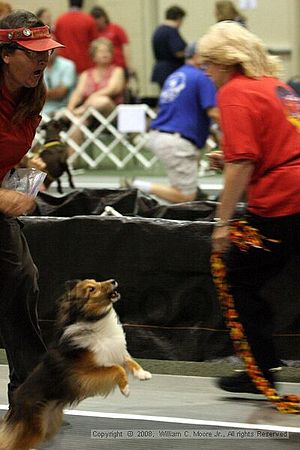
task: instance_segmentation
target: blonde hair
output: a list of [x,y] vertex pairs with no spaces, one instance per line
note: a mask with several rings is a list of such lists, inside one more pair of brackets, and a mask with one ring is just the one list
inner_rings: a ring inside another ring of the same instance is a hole
[[238,20],[239,18],[239,21],[246,22],[246,17],[243,15],[241,13],[237,8],[232,1],[222,0],[218,1],[216,1],[215,6],[215,12],[217,21],[230,20]]
[[110,53],[113,54],[113,45],[111,41],[109,39],[105,38],[97,38],[91,42],[89,49],[90,53],[91,56],[94,57],[99,47],[103,45],[106,46]]
[[239,70],[247,76],[253,78],[257,78],[263,76],[278,76],[281,70],[281,66],[280,59],[275,56],[271,56],[268,52],[263,42],[256,36],[238,23],[232,22],[219,22],[211,27],[208,31],[198,42],[197,49],[201,56],[204,63],[209,61],[218,64],[233,66],[238,66]]

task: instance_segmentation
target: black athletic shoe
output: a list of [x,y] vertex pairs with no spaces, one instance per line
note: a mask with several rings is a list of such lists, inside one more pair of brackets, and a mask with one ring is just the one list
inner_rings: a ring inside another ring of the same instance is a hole
[[[233,393],[248,394],[257,394],[261,395],[263,393],[258,390],[247,373],[248,372],[242,371],[237,371],[236,373],[230,376],[225,376],[217,379],[216,383],[218,387],[225,391]],[[276,368],[269,371],[275,372],[282,369],[280,368]],[[273,378],[273,374],[270,374],[270,378],[274,379]],[[274,386],[274,381],[269,382]]]
[[197,187],[197,192],[195,198],[194,202],[195,201],[206,201],[208,198],[208,194],[201,189],[202,188]]

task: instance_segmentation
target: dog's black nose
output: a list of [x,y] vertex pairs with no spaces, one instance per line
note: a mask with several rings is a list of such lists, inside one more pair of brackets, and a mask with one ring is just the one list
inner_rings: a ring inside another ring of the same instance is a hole
[[118,284],[116,280],[112,279],[110,280],[109,280],[112,285],[117,286]]

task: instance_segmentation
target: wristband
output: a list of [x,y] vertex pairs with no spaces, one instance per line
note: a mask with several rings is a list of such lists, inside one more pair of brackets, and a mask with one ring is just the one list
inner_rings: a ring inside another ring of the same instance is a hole
[[224,227],[229,226],[230,222],[230,220],[223,220],[219,218],[215,218],[214,220],[215,222],[214,226],[217,227]]

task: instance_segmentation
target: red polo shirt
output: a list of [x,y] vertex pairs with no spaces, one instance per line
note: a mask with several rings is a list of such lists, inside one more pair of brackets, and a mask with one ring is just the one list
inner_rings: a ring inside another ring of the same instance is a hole
[[300,99],[284,82],[272,77],[262,77],[258,79],[253,79],[240,74],[235,76],[218,91],[218,105],[220,109],[221,125],[223,136],[223,149],[226,161],[231,162],[244,159],[252,160],[254,164],[254,171],[247,192],[249,211],[262,216],[271,217],[288,215],[300,213]]
[[27,153],[31,146],[35,135],[36,129],[41,119],[41,116],[37,116],[29,119],[21,123],[15,124],[13,120],[13,115],[17,106],[16,101],[12,98],[7,90],[3,87],[0,91],[0,182],[2,181],[6,173],[12,168],[19,163],[23,156]]
[[114,51],[112,63],[125,68],[126,64],[124,55],[123,50],[123,45],[128,44],[129,40],[127,34],[124,29],[117,24],[113,23],[108,23],[104,29],[98,31],[98,38],[102,37],[108,39],[112,42]]
[[79,10],[71,10],[59,16],[55,24],[54,33],[58,41],[65,45],[65,48],[59,49],[58,53],[62,56],[71,60],[75,63],[77,72],[79,73],[95,65],[89,52],[89,48],[92,41],[98,37],[97,27],[94,19],[90,15]]

